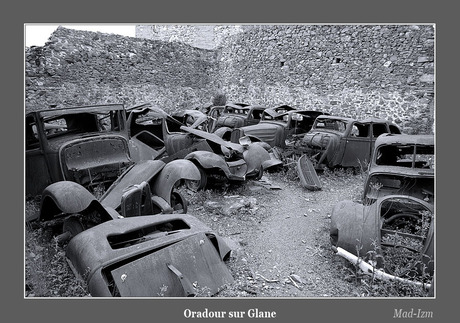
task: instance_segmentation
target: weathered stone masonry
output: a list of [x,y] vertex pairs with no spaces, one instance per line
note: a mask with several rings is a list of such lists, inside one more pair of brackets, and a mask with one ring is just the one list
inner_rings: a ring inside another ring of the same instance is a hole
[[26,110],[47,108],[52,104],[59,107],[111,103],[122,103],[128,106],[146,102],[151,102],[169,111],[183,108],[209,101],[213,95],[213,88],[209,85],[214,82],[213,77],[215,67],[215,51],[194,48],[185,44],[126,37],[110,34],[71,30],[60,27],[51,36],[48,42],[42,47],[32,47],[26,51]]
[[370,25],[304,25],[268,26],[262,25],[228,39],[219,52],[219,71],[223,89],[232,98],[271,106],[285,103],[300,108],[306,108],[325,111],[334,114],[363,118],[369,116],[388,118],[402,126],[406,132],[432,132],[434,105],[434,26],[390,25],[386,26]]
[[[77,31],[59,28],[44,47],[29,48],[26,52],[26,109],[47,107],[52,104],[66,106],[112,102],[121,102],[128,106],[148,101],[155,103],[169,111],[210,104],[213,95],[218,91],[223,91],[229,100],[272,106],[280,104],[325,111],[333,114],[363,118],[369,116],[388,118],[400,125],[406,133],[430,133],[434,129],[434,25],[262,25],[258,26],[245,26],[244,32],[229,33],[227,28],[214,27],[220,46],[213,50],[199,49],[180,42],[180,34],[170,38],[172,42]],[[226,32],[225,38],[218,31]]]

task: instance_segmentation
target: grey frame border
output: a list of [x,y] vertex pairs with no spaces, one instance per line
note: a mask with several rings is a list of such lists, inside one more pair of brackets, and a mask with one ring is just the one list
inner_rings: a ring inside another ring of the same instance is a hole
[[[320,320],[389,321],[393,319],[394,308],[432,310],[436,321],[447,321],[457,310],[449,305],[449,299],[454,299],[455,285],[448,277],[454,277],[454,267],[448,263],[457,256],[447,247],[452,240],[459,218],[454,214],[443,215],[452,209],[453,195],[457,188],[452,176],[456,169],[445,157],[444,131],[451,128],[449,123],[458,112],[445,110],[454,100],[449,98],[456,91],[450,88],[455,84],[456,50],[449,45],[456,42],[455,7],[424,0],[388,1],[376,3],[369,1],[332,1],[311,3],[288,0],[282,1],[235,1],[220,3],[211,0],[175,1],[159,4],[154,2],[146,4],[140,1],[100,3],[84,1],[72,4],[43,0],[38,6],[36,2],[17,4],[2,22],[3,37],[6,42],[2,55],[7,54],[2,63],[7,70],[3,74],[7,103],[4,108],[8,119],[13,118],[16,122],[7,122],[2,129],[2,133],[7,142],[4,167],[7,177],[3,184],[7,189],[5,218],[13,223],[14,230],[8,230],[3,239],[5,249],[14,246],[3,260],[3,276],[7,285],[6,299],[16,306],[5,306],[10,314],[22,321],[30,320],[63,321],[68,322],[99,319],[106,321],[154,320],[167,319],[176,322],[184,320],[183,309],[200,310],[246,310],[252,308],[277,312],[277,317],[269,321],[304,322]],[[23,96],[24,76],[18,73],[24,66],[23,39],[19,36],[24,27],[24,23],[40,23],[72,23],[76,22],[101,23],[297,23],[430,23],[436,24],[436,99],[437,213],[442,215],[437,220],[437,274],[435,299],[288,299],[225,299],[221,298],[164,300],[152,299],[115,300],[77,299],[42,299],[36,300],[23,298],[23,225],[24,199],[23,176],[17,176],[23,173],[22,163],[24,154],[21,129],[23,121]],[[18,262],[19,266],[11,265]]]

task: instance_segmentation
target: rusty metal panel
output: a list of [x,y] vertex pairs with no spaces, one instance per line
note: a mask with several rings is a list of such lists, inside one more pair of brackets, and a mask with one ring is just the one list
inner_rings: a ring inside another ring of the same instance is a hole
[[[90,294],[97,297],[104,296],[145,296],[157,297],[163,290],[167,295],[184,296],[179,279],[171,269],[176,269],[197,288],[196,292],[201,291],[208,287],[211,292],[215,291],[226,283],[231,283],[233,279],[223,260],[228,257],[230,250],[228,245],[218,236],[213,233],[210,228],[193,216],[185,214],[160,214],[156,215],[131,217],[108,221],[84,231],[72,238],[66,249],[66,257],[75,275],[87,281]],[[114,284],[118,286],[119,290],[113,288]],[[167,290],[161,287],[168,286]]]
[[192,134],[196,136],[200,137],[217,144],[229,149],[242,153],[244,149],[241,145],[227,141],[224,140],[218,136],[214,134],[184,126],[181,126],[180,129],[184,131]]
[[343,156],[341,161],[339,161],[339,165],[346,167],[356,166],[360,165],[364,165],[370,162],[371,154],[371,141],[370,137],[360,138],[353,138],[349,137],[349,138],[344,139],[346,144],[343,148]]
[[155,160],[156,161],[151,160],[149,161],[145,161],[134,165],[122,174],[108,189],[100,199],[101,204],[106,207],[110,207],[114,209],[118,208],[121,202],[121,196],[123,195],[123,191],[128,187],[133,185],[137,185],[144,181],[149,182],[154,176],[160,172],[163,168],[165,164],[163,161]]
[[[256,125],[248,126],[240,128],[239,136],[249,135],[257,138],[264,142],[268,143],[272,147],[280,144],[284,140],[283,135],[283,125],[276,123],[272,123],[269,121],[262,121]],[[236,140],[233,135],[231,140]]]
[[61,166],[65,180],[72,180],[85,186],[100,182],[102,176],[102,180],[106,180],[112,182],[129,166],[134,164],[129,155],[129,150],[125,138],[121,137],[110,137],[100,136],[94,138],[71,141],[60,149]]
[[297,169],[298,175],[300,179],[301,185],[306,188],[314,191],[323,189],[312,163],[307,155],[302,155],[299,159],[297,163]]
[[[231,283],[233,279],[224,263],[220,259],[218,254],[212,243],[205,234],[201,233],[156,251],[146,256],[119,267],[111,271],[114,282],[121,296],[155,297],[162,296],[170,297],[177,296],[206,296],[214,294],[225,284]],[[187,280],[192,285],[193,291],[185,290],[181,279]],[[177,274],[181,272],[182,278]]]

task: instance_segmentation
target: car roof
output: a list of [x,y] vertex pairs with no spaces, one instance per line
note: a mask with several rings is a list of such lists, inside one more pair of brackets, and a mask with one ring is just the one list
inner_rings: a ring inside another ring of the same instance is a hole
[[401,144],[408,144],[429,145],[434,145],[434,135],[428,135],[424,134],[420,135],[398,134],[383,134],[377,138],[375,145],[378,146],[382,145]]
[[94,112],[98,110],[102,112],[102,111],[117,110],[124,110],[124,106],[121,104],[110,104],[108,105],[98,105],[88,106],[74,107],[54,109],[48,109],[36,111],[28,113],[29,114],[33,113],[37,113],[44,117],[49,116],[61,115],[72,114]]
[[348,117],[339,116],[331,115],[321,115],[317,117],[319,118],[317,119],[334,119],[341,120],[349,122],[369,123],[383,123],[392,124],[392,122],[388,120],[380,118],[373,117],[369,117],[364,119],[360,119]]

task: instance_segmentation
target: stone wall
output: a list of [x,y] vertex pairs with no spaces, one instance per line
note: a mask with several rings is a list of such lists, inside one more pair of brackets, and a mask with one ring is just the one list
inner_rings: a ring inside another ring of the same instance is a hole
[[[220,45],[213,51],[184,44],[171,34],[171,30],[156,29],[159,40],[127,37],[59,28],[44,46],[26,48],[26,109],[46,108],[50,106],[70,106],[106,103],[122,103],[128,106],[150,101],[170,112],[186,108],[209,105],[218,91],[226,94],[228,100],[273,106],[280,104],[323,111],[333,114],[362,118],[373,116],[391,119],[409,133],[429,133],[433,131],[434,117],[434,27],[429,25],[261,25],[229,30],[228,26],[213,26],[214,44]],[[183,29],[184,40],[196,39],[197,28],[187,31],[186,26],[177,26],[173,34],[180,35],[177,28]]]
[[42,47],[27,48],[25,65],[26,77],[26,110],[43,109],[52,106],[60,107],[112,103],[123,103],[126,107],[146,102],[154,103],[168,111],[190,108],[211,101],[216,90],[212,85],[216,67],[214,51],[195,48],[185,44],[142,39],[94,32],[72,30],[59,27],[51,36],[48,42]]
[[228,36],[243,32],[243,26],[237,25],[137,25],[135,33],[136,37],[154,40],[160,40],[172,42],[180,42],[188,44],[194,47],[215,50]]
[[230,100],[269,105],[287,104],[295,107],[326,111],[332,114],[362,118],[372,116],[390,119],[400,125],[406,133],[432,132],[434,111],[434,26],[428,25],[285,25],[261,25],[226,39],[218,52],[220,86]]

